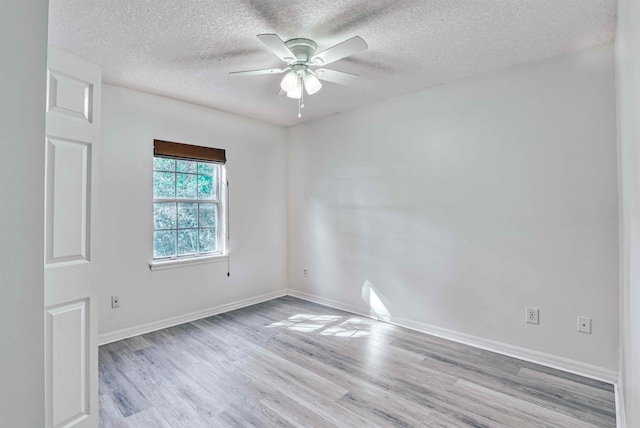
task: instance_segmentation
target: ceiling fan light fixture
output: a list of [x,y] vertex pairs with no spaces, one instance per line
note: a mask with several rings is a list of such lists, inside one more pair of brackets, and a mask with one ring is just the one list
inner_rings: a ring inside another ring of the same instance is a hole
[[304,107],[304,91],[309,95],[317,93],[322,87],[321,80],[344,85],[349,84],[357,75],[340,71],[327,69],[312,70],[311,67],[329,64],[369,48],[367,43],[357,35],[326,49],[316,54],[317,44],[312,40],[304,38],[296,38],[284,41],[276,34],[270,33],[256,35],[262,43],[288,65],[282,69],[271,69],[251,70],[229,73],[235,75],[264,75],[276,73],[286,73],[280,83],[282,90],[286,93],[287,97],[298,100],[298,118],[301,118],[301,111]]
[[298,75],[293,71],[289,71],[284,77],[281,82],[281,86],[282,90],[288,93],[299,88],[300,88],[300,83]]
[[310,73],[308,73],[304,78],[304,86],[306,90],[309,95],[313,95],[321,89],[322,85],[318,78],[314,75]]

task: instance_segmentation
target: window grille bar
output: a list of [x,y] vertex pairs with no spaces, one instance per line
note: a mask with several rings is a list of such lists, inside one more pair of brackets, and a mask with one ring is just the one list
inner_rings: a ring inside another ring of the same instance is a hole
[[216,205],[220,203],[220,199],[184,199],[164,198],[156,198],[152,201],[155,203],[189,203],[212,204],[216,204]]

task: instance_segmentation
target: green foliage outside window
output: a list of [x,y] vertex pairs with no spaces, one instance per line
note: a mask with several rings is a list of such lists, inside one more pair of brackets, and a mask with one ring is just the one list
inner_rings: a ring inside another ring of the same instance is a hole
[[154,157],[153,187],[154,201],[154,259],[218,252],[219,248],[217,240],[217,232],[219,208],[218,192],[219,166],[211,163]]

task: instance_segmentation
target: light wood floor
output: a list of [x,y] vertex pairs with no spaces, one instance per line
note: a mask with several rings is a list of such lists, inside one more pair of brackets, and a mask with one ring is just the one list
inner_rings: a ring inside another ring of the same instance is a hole
[[614,392],[610,385],[437,338],[290,297],[284,297],[261,304],[106,345],[100,348],[100,425],[104,427],[213,427],[258,426],[371,427],[375,426],[572,427],[615,427]]

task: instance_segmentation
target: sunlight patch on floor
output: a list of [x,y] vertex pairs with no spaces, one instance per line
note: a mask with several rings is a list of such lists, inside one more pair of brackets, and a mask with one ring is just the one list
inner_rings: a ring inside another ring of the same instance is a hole
[[331,335],[343,337],[360,337],[367,336],[371,333],[368,330],[369,324],[362,320],[358,318],[351,318],[337,325],[331,326],[319,333],[322,335]]
[[285,328],[290,330],[308,333],[314,332],[327,336],[350,337],[362,337],[371,334],[367,330],[369,326],[365,321],[357,318],[351,318],[343,320],[348,317],[341,316],[327,315],[296,314],[287,319],[269,324],[266,328]]

